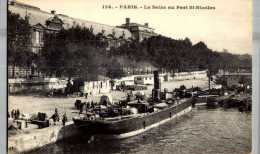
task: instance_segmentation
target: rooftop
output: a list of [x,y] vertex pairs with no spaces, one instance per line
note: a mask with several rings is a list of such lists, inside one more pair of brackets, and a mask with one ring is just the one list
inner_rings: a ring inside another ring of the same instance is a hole
[[114,33],[114,37],[118,38],[124,34],[126,39],[133,37],[129,30],[112,26],[93,22],[80,19],[73,18],[66,15],[60,14],[54,14],[47,12],[43,11],[39,8],[22,3],[15,1],[10,1],[9,4],[8,9],[13,13],[19,14],[23,19],[27,15],[29,18],[29,23],[33,26],[39,24],[47,28],[45,24],[46,20],[53,18],[55,16],[62,20],[64,29],[68,29],[74,26],[78,25],[82,27],[90,28],[93,30],[93,34],[97,35],[98,33],[102,33],[103,30],[104,35],[107,36]]
[[[136,26],[146,28],[153,30],[156,30],[152,28],[145,25],[144,25],[137,23],[130,23],[130,26]],[[116,27],[125,27],[126,25],[127,24],[123,24],[119,26]]]

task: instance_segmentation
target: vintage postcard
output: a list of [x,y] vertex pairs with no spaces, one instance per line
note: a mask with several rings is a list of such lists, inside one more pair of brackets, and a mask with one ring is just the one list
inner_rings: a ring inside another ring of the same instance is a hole
[[79,0],[75,1],[61,0],[8,0],[7,22],[8,26],[7,36],[8,58],[8,153],[248,153],[252,152],[252,0],[167,0],[163,1],[153,0]]

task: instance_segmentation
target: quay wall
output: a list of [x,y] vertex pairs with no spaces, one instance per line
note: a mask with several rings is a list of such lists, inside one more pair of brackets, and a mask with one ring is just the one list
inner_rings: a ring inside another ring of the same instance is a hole
[[[8,79],[8,92],[11,93],[19,92],[24,91],[35,91],[39,90],[48,91],[46,92],[53,90],[51,89],[56,89],[65,88],[67,83],[67,80],[61,80],[57,78],[38,78],[26,79],[19,78],[15,79]],[[196,78],[196,79],[208,77],[206,71],[194,71],[192,72],[185,72],[166,74],[167,73],[161,74],[160,73],[160,78],[164,79],[164,81],[177,80],[188,80]],[[109,93],[111,88],[111,86],[108,79],[103,81],[97,81],[85,82],[84,87],[82,87],[82,91],[87,92],[91,95],[92,94],[94,95],[102,93]],[[148,74],[146,75],[133,75],[124,77],[121,79],[116,80],[116,85],[115,83],[114,89],[115,89],[117,85],[121,83],[121,81],[125,81],[126,84],[133,84],[134,78],[137,76],[149,77],[154,75]]]
[[[164,81],[177,80],[183,80],[194,79],[194,77],[197,79],[203,78],[207,77],[207,73],[206,70],[204,70],[202,71],[185,72],[173,73],[168,73],[160,74],[160,78],[164,78]],[[116,80],[117,82],[124,81],[134,81],[134,78],[138,76],[149,77],[154,75],[148,74],[146,75],[134,75],[123,77],[122,79]]]
[[173,79],[176,80],[187,80],[197,78],[203,78],[207,77],[207,72],[205,71],[196,71],[192,72],[186,72],[174,73],[174,75]]
[[8,79],[8,92],[11,93],[25,91],[36,91],[38,90],[49,91],[52,89],[66,88],[67,80],[63,80],[56,78],[36,78],[26,79],[18,78],[16,79]]
[[54,143],[57,141],[71,137],[75,136],[80,135],[80,131],[74,126],[73,121],[69,121],[65,126],[60,125],[56,125],[52,126],[42,129],[38,129],[28,133],[15,135],[8,138],[8,153],[22,153],[31,151],[45,146],[49,144]]

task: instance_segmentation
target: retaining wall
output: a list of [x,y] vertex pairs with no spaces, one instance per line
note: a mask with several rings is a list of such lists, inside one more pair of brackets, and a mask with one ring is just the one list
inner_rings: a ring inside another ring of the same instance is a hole
[[203,78],[207,77],[207,72],[205,71],[196,71],[192,72],[188,72],[174,73],[174,78],[172,79],[179,80],[185,80],[197,78]]
[[8,79],[8,92],[12,93],[16,92],[20,92],[26,90],[40,90],[49,91],[52,89],[66,88],[67,80],[63,80],[56,78],[36,78],[26,79],[18,78],[16,79]]
[[74,126],[73,121],[69,121],[65,126],[59,125],[50,126],[50,127],[42,129],[37,129],[32,132],[24,134],[19,134],[8,138],[8,153],[19,153],[28,152],[35,149],[43,147],[49,144],[54,143],[59,140],[65,139],[71,137],[78,135],[80,135],[80,131]]

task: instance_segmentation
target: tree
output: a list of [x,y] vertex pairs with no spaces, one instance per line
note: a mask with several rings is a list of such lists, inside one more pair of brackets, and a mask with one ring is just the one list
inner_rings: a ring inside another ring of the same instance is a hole
[[36,59],[37,55],[32,52],[31,47],[31,36],[32,34],[31,27],[28,21],[28,17],[25,17],[25,19],[21,18],[19,14],[15,14],[8,11],[8,35],[7,33],[8,39],[8,65],[13,67],[17,66],[22,68],[26,68],[31,66],[35,59]]
[[138,68],[143,67],[137,64],[148,63],[152,66],[154,66],[161,70],[171,71],[174,70],[182,71],[199,70],[203,70],[207,69],[209,64],[212,64],[212,69],[216,72],[220,68],[221,62],[221,56],[216,52],[211,51],[204,42],[200,42],[194,45],[193,45],[189,38],[185,38],[184,40],[176,40],[159,35],[151,37],[146,40],[139,42],[133,41],[127,46],[122,46],[114,51],[110,53],[114,56],[121,57],[128,57],[124,60],[126,60],[129,67],[136,67]]
[[109,58],[108,60],[107,58],[107,62],[104,65],[104,66],[106,69],[106,77],[107,77],[113,80],[114,79],[119,79],[125,76],[125,74],[124,70],[123,70],[121,65],[116,58]]
[[57,33],[49,33],[45,35],[44,45],[42,49],[41,54],[42,59],[39,62],[39,69],[47,75],[54,75],[58,77],[65,76],[79,78],[83,79],[86,81],[92,80],[97,77],[97,75],[102,73],[103,71],[101,67],[103,56],[105,55],[101,54],[103,50],[96,47],[95,36],[87,29],[82,29],[77,27],[67,30],[63,29]]
[[[63,29],[56,33],[46,33],[44,37],[44,45],[40,53],[41,57],[38,62],[38,69],[42,72],[49,76],[54,76],[59,77],[64,76],[69,77],[69,83],[72,77],[79,85],[87,81],[92,81],[97,80],[99,76],[106,76],[112,77],[111,74],[114,74],[115,79],[116,78],[122,75],[117,62],[114,66],[115,61],[109,61],[108,56],[105,49],[107,44],[103,43],[100,43],[100,38],[91,33],[88,29],[77,26],[67,30]],[[69,87],[66,89],[70,89]]]

